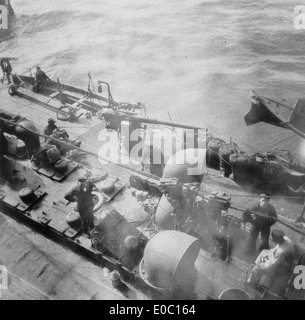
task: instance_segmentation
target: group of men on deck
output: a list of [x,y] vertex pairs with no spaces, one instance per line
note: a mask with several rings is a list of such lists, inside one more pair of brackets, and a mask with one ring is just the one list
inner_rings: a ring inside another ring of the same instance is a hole
[[[244,223],[251,223],[250,235],[246,245],[245,255],[253,255],[256,251],[256,245],[259,234],[261,235],[261,243],[259,247],[260,252],[255,262],[253,276],[257,278],[268,277],[273,279],[283,266],[287,257],[292,251],[293,245],[291,240],[285,236],[284,232],[278,229],[270,230],[277,220],[277,214],[275,209],[270,203],[270,197],[265,194],[260,194],[260,201],[244,213]],[[65,197],[68,201],[72,201],[77,203],[77,208],[82,220],[84,232],[90,236],[90,231],[94,228],[93,219],[93,210],[94,204],[92,198],[92,185],[87,181],[86,177],[83,176],[78,178],[78,185],[68,193]],[[34,92],[40,92],[46,83],[51,80],[42,69],[38,65],[36,68]],[[44,131],[45,136],[50,136],[58,129],[53,119],[49,119],[48,124]],[[0,137],[1,147],[0,151],[5,149],[4,143],[7,140],[3,139],[3,134],[0,130]],[[269,243],[270,234],[275,247],[270,250]],[[1,168],[1,162],[4,153],[0,155],[0,170]]]
[[[286,236],[282,230],[278,229],[271,230],[271,226],[275,224],[277,220],[277,214],[275,208],[269,203],[270,197],[265,194],[260,194],[260,201],[244,213],[244,222],[247,223],[247,222],[251,223],[250,235],[246,246],[246,250],[244,253],[247,255],[251,255],[255,252],[258,235],[261,234],[261,243],[259,247],[260,252],[255,261],[255,265],[251,276],[250,281],[256,283],[262,283],[266,286],[270,286],[277,277],[286,273],[289,268],[289,262],[293,253],[294,247],[292,241]],[[269,246],[269,242],[270,232],[271,234],[271,238],[275,245],[271,250]]]
[[[33,88],[33,91],[39,93],[37,92],[41,92],[42,89],[48,81],[52,81],[47,75],[41,68],[40,66],[36,66],[35,80],[35,84]],[[3,65],[3,77],[1,80],[2,84],[5,80],[6,79],[8,84],[12,83],[11,82],[11,79],[12,69],[10,65],[10,64],[7,66]],[[8,61],[8,60],[9,59],[5,60]]]
[[[277,221],[277,214],[274,206],[270,204],[270,197],[266,194],[260,194],[260,200],[249,209],[244,212],[243,217],[244,224],[250,223],[250,233],[247,241],[245,245],[244,255],[246,260],[251,260],[255,259],[255,264],[249,281],[254,284],[260,284],[269,287],[273,284],[276,278],[288,276],[291,274],[291,268],[297,249],[290,239],[286,236],[282,230],[274,228],[271,232],[271,228]],[[214,238],[216,243],[215,250],[211,256],[216,256],[224,261],[230,262],[233,251],[233,244],[237,240],[226,227],[227,226],[220,223],[220,228],[218,225]],[[257,252],[257,242],[259,234],[262,238]],[[273,243],[274,247],[270,249],[269,240],[270,236]]]

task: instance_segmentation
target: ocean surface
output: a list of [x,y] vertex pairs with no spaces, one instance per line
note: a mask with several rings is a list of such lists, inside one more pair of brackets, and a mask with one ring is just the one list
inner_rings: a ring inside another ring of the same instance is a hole
[[17,19],[10,38],[0,43],[0,56],[16,57],[13,66],[17,73],[29,74],[29,69],[38,64],[54,79],[59,78],[62,82],[86,88],[88,80],[87,74],[91,73],[94,81],[103,80],[110,83],[113,96],[116,101],[137,103],[142,102],[146,104],[149,115],[162,120],[169,120],[207,127],[216,136],[228,141],[231,135],[241,148],[253,152],[265,152],[276,148],[289,150],[305,161],[305,143],[291,132],[265,124],[258,124],[247,127],[243,117],[251,108],[250,97],[253,90],[292,105],[296,99],[305,95],[305,29],[298,30],[294,28],[295,6],[300,5],[300,1],[262,0],[203,0],[115,0],[111,1],[93,0],[82,1],[78,0],[11,0]]

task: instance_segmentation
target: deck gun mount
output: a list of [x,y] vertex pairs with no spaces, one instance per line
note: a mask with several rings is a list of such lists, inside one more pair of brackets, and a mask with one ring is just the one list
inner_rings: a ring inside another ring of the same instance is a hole
[[208,204],[209,212],[213,214],[215,220],[218,220],[219,217],[222,213],[227,212],[231,204],[231,196],[226,194],[225,193],[221,194],[216,191],[212,192],[209,196]]

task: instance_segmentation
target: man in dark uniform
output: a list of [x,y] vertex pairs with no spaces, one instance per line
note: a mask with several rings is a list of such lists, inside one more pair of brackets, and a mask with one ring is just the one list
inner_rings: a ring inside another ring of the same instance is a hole
[[79,213],[82,220],[83,232],[90,237],[91,237],[90,233],[94,227],[94,215],[93,213],[94,203],[92,195],[92,191],[94,184],[88,180],[85,175],[80,175],[78,178],[78,185],[65,195],[65,199],[71,202],[77,202],[77,210]]
[[8,151],[8,142],[5,136],[4,135],[2,130],[0,128],[0,181],[2,178],[4,170],[5,172],[4,167],[4,155],[6,155]]
[[8,149],[8,142],[5,136],[4,135],[3,131],[0,128],[0,158],[1,158],[7,153]]
[[259,248],[259,252],[265,249],[269,249],[269,243],[270,229],[272,225],[276,222],[277,216],[275,208],[269,203],[270,197],[265,194],[261,194],[260,202],[252,207],[252,208],[244,213],[244,222],[249,222],[252,224],[249,237],[246,248],[246,254],[251,254],[255,252],[256,248],[256,243],[259,233],[261,233],[261,238],[262,242]]
[[[54,132],[54,130],[58,128],[55,124],[55,120],[51,118],[48,119],[48,124],[45,128],[44,131],[44,135],[51,136]],[[47,141],[47,138],[46,139]]]
[[51,79],[47,76],[45,72],[41,70],[41,67],[37,66],[36,69],[37,70],[35,76],[35,86],[34,91],[36,92],[40,92],[42,88],[48,80],[51,81]]

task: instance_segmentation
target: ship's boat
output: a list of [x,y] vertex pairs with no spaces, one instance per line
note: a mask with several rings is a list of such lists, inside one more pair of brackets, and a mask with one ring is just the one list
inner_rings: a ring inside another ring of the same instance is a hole
[[294,163],[292,154],[286,150],[275,150],[266,153],[244,154],[232,154],[229,159],[232,167],[233,179],[238,183],[262,190],[266,190],[266,192],[281,191],[289,190],[295,192],[297,190],[304,189],[305,177],[305,168]]
[[288,106],[282,103],[269,98],[265,97],[259,95],[254,92],[254,94],[251,98],[252,104],[251,110],[247,113],[244,119],[247,125],[252,125],[260,122],[264,122],[273,125],[290,130],[298,135],[303,138],[305,138],[305,98],[298,99],[293,107]]
[[38,89],[35,77],[13,74],[11,78],[13,84],[9,88],[9,93],[12,95],[18,95],[40,104],[57,113],[58,119],[65,121],[75,120],[83,115],[86,117],[90,117],[105,109],[109,109],[113,111],[118,118],[119,115],[130,116],[144,115],[144,107],[141,103],[135,104],[114,102],[109,85],[106,81],[98,81],[97,88],[98,92],[96,92],[90,74],[89,77],[89,83],[88,90],[84,90],[74,86],[60,83],[58,78],[57,81],[48,80]]
[[[247,180],[256,179],[255,184],[261,185],[270,182],[275,185],[286,185],[290,191],[300,193],[304,192],[305,174],[304,168],[297,164],[294,164],[292,155],[283,157],[279,157],[271,152],[264,155],[255,154],[250,156],[246,155],[235,155],[230,156],[230,160],[233,167],[233,172],[236,181]],[[305,137],[305,99],[303,98],[297,100],[292,108],[280,102],[260,95],[253,92],[254,94],[251,99],[252,105],[251,110],[246,114],[244,118],[247,125],[252,125],[261,122],[263,122],[289,130],[293,132],[304,139]]]

